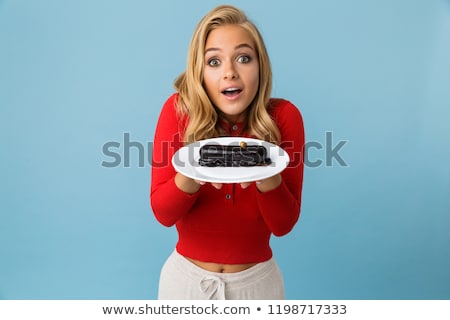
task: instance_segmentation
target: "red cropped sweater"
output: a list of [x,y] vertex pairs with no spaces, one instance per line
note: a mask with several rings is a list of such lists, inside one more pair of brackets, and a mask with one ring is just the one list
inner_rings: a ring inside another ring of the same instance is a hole
[[[204,185],[194,194],[188,194],[178,189],[174,181],[176,173],[171,163],[172,156],[182,146],[183,128],[188,120],[179,118],[175,106],[179,94],[174,94],[164,104],[156,127],[152,159],[152,170],[150,200],[156,219],[165,226],[176,226],[178,233],[177,251],[183,255],[200,261],[231,264],[258,263],[272,258],[272,251],[269,244],[271,235],[281,236],[290,232],[298,220],[300,212],[303,172],[304,127],[300,112],[292,103],[281,99],[271,99],[269,110],[281,133],[281,147],[288,152],[291,162],[282,173],[282,183],[275,189],[261,194],[254,183],[244,190],[239,184],[224,184],[222,189],[218,190],[208,183]],[[229,125],[223,122],[224,129],[231,136],[249,136],[241,134],[242,124]]]

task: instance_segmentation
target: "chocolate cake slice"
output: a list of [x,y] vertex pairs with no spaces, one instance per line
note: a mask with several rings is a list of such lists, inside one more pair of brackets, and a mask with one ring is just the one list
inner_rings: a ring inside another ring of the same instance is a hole
[[271,159],[268,157],[267,150],[263,145],[248,145],[244,142],[241,142],[240,145],[232,145],[206,144],[200,148],[200,156],[199,163],[201,166],[214,167],[247,167],[267,165],[271,164]]

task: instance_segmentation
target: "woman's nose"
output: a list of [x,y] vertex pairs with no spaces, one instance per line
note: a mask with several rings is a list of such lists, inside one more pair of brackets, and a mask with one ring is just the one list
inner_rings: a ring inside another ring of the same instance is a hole
[[225,63],[224,68],[223,76],[225,80],[229,80],[238,78],[238,74],[233,64],[231,63]]

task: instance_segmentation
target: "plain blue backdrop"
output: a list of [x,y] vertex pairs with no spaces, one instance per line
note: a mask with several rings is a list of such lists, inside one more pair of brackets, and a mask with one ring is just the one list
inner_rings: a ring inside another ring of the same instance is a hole
[[[176,230],[163,227],[155,221],[149,205],[150,166],[148,162],[156,122],[162,104],[173,91],[172,82],[184,68],[189,41],[198,20],[221,1],[150,1],[138,0],[26,1],[0,0],[0,122],[1,126],[0,191],[0,299],[155,299],[160,268],[176,243]],[[450,0],[388,0],[256,1],[228,1],[242,8],[259,27],[265,39],[272,61],[274,76],[274,96],[286,98],[298,106],[304,117],[307,141],[322,145],[324,149],[309,148],[308,159],[322,165],[306,167],[301,220],[290,235],[272,240],[275,255],[285,275],[288,299],[450,299]],[[107,142],[121,143],[114,151],[121,156],[121,164],[110,169],[101,164],[115,160],[102,151]],[[326,164],[327,131],[331,134],[330,148],[342,143],[339,153],[346,165],[334,160]],[[136,145],[124,148],[127,137]],[[125,165],[125,154],[129,156],[129,165]]]

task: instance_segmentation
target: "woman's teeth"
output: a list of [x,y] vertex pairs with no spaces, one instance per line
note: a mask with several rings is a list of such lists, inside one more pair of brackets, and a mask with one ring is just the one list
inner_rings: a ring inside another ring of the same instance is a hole
[[228,89],[227,89],[221,92],[224,94],[227,95],[234,95],[238,94],[243,90],[235,88],[230,88]]

